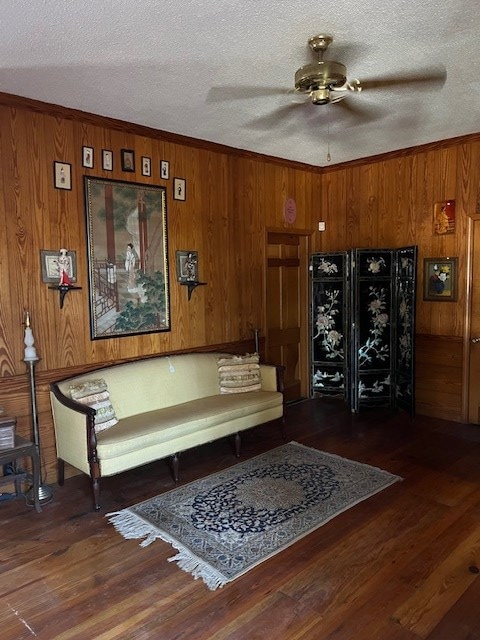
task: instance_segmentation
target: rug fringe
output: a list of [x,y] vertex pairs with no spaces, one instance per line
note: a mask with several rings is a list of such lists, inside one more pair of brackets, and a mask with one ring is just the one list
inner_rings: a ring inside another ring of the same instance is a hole
[[157,531],[152,525],[127,509],[122,511],[108,513],[106,516],[113,525],[117,532],[121,534],[126,539],[134,539],[145,538],[139,546],[145,547],[153,543],[156,539],[161,538]]
[[176,562],[179,568],[188,573],[195,579],[201,578],[209,589],[213,591],[224,586],[228,581],[223,575],[218,572],[212,567],[191,554],[186,548],[181,548],[176,555],[168,559],[169,562]]
[[160,539],[167,543],[171,544],[178,552],[175,556],[168,558],[168,562],[176,562],[179,568],[186,572],[191,574],[194,579],[201,578],[210,590],[215,590],[225,585],[228,581],[226,577],[216,570],[210,565],[202,561],[169,536],[155,528],[152,524],[148,522],[135,513],[126,509],[121,511],[108,513],[105,515],[113,525],[116,531],[122,535],[125,539],[136,539],[145,538],[140,544],[141,548],[149,545],[157,539]]

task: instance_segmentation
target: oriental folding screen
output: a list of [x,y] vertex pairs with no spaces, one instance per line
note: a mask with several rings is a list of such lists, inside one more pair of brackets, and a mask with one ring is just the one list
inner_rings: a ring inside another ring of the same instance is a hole
[[393,408],[403,408],[413,416],[415,409],[414,385],[415,381],[414,354],[415,303],[417,247],[407,247],[398,249],[356,249],[346,252],[317,253],[312,255],[310,265],[311,291],[311,396],[342,396],[355,413],[363,407],[386,406]]

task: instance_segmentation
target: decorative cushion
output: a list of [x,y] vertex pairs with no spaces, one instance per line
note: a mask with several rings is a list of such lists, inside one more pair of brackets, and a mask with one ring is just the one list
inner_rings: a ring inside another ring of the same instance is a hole
[[77,401],[81,398],[87,397],[87,396],[98,393],[108,391],[107,385],[104,379],[100,378],[101,379],[97,379],[85,381],[76,385],[70,385],[70,394],[71,398]]
[[96,410],[95,421],[95,432],[98,433],[111,427],[118,423],[113,406],[111,402],[107,385],[104,379],[97,379],[86,381],[77,385],[70,385],[70,395],[72,399],[80,403],[87,405]]
[[259,354],[247,354],[244,356],[228,356],[217,359],[218,370],[220,389],[220,393],[242,393],[246,392],[257,391],[261,389],[261,381],[259,359]]

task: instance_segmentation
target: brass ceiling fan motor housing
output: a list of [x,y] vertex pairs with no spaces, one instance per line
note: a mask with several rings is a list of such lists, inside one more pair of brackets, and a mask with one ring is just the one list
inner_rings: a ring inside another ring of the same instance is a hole
[[305,65],[296,71],[295,76],[295,89],[299,92],[306,93],[320,89],[324,89],[343,86],[346,81],[346,68],[343,64],[332,61],[320,61]]
[[303,66],[295,72],[295,90],[300,93],[311,93],[312,102],[315,104],[327,104],[330,100],[329,90],[343,86],[347,82],[345,65],[334,61],[323,61],[323,55],[334,38],[324,34],[320,34],[310,38],[308,43],[313,52],[319,55],[320,60]]

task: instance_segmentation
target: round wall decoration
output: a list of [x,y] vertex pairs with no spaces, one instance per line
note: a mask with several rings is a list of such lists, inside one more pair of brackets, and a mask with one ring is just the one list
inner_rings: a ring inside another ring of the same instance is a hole
[[285,201],[284,212],[284,217],[287,223],[292,224],[295,222],[297,212],[295,199],[289,198]]

